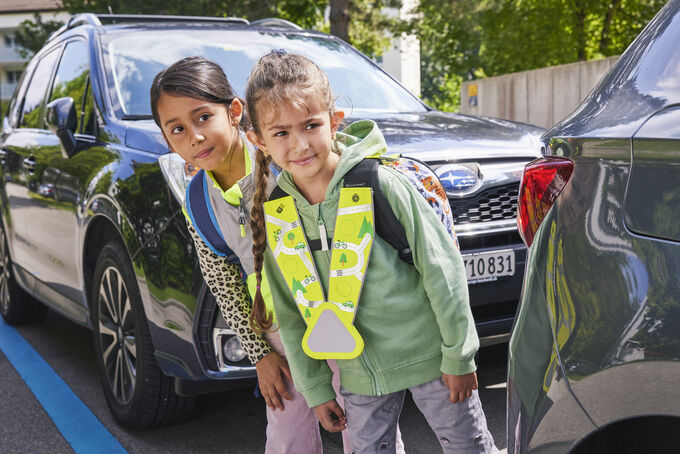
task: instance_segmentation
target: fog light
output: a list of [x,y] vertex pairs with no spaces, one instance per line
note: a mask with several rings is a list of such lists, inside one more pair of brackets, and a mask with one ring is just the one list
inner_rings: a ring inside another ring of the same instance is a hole
[[223,352],[224,356],[228,361],[236,363],[239,362],[245,358],[246,354],[239,341],[237,336],[232,336],[224,343],[223,348]]

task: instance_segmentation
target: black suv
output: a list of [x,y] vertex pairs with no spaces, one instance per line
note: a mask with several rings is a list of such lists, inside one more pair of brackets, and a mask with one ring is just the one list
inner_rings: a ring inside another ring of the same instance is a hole
[[458,235],[468,268],[473,309],[483,342],[499,341],[507,336],[519,296],[525,251],[515,227],[515,203],[522,166],[538,155],[538,128],[503,121],[440,113],[429,108],[361,54],[335,37],[302,29],[277,18],[253,22],[237,19],[82,14],[75,16],[49,40],[28,65],[9,106],[0,137],[2,228],[0,232],[0,310],[7,323],[19,323],[42,318],[46,305],[92,330],[106,399],[117,421],[132,427],[150,427],[177,421],[191,409],[194,394],[240,384],[256,375],[233,333],[220,315],[199,271],[196,254],[180,209],[191,174],[183,161],[169,151],[150,115],[149,86],[156,72],[188,55],[201,55],[221,63],[238,93],[243,93],[244,82],[255,60],[275,47],[311,56],[327,72],[339,103],[352,119],[369,118],[377,120],[392,150],[426,160],[440,175],[454,207]]

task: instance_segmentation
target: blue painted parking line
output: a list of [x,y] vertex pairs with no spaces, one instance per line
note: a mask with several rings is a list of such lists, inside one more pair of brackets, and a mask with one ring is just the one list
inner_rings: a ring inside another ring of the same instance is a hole
[[6,324],[0,316],[0,348],[35,396],[76,454],[85,453],[100,453],[115,454],[127,452],[91,411],[75,394],[61,378],[14,328]]

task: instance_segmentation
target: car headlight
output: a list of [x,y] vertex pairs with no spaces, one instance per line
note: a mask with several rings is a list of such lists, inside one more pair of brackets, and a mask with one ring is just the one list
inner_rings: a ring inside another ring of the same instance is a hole
[[161,156],[158,161],[164,177],[174,196],[179,201],[180,205],[184,204],[186,189],[193,176],[198,172],[198,168],[182,159],[177,153],[168,153]]
[[223,353],[225,358],[229,361],[236,363],[244,359],[246,355],[246,353],[241,345],[239,340],[237,336],[232,336],[224,343],[223,348]]

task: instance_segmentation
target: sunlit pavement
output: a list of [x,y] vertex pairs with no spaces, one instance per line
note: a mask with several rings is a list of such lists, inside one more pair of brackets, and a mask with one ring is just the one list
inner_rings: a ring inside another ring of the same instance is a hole
[[[259,453],[264,451],[264,437],[266,421],[263,401],[254,397],[251,389],[242,389],[200,397],[193,416],[188,422],[169,427],[147,431],[131,431],[118,426],[110,415],[102,393],[96,368],[90,332],[50,311],[44,323],[19,327],[17,330],[62,379],[122,446],[127,451],[133,453],[170,453],[174,452],[225,453]],[[62,453],[74,452],[72,445],[67,441],[4,354],[0,351],[0,392],[3,397],[0,407],[0,452],[39,452]],[[480,353],[479,377],[480,395],[490,430],[499,448],[505,448],[505,411],[506,345],[483,348]],[[411,399],[407,397],[401,417],[400,424],[407,453],[440,453],[439,444]],[[339,435],[323,433],[324,453],[342,453]]]

